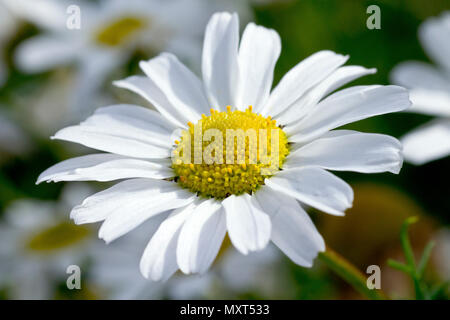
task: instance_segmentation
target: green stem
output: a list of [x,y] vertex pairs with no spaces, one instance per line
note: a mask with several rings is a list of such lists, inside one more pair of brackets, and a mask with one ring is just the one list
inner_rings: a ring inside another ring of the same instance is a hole
[[326,251],[319,254],[319,259],[329,267],[333,271],[348,283],[356,290],[363,295],[370,299],[375,300],[384,300],[388,299],[382,291],[378,289],[369,289],[367,286],[367,279],[365,275],[358,269],[348,261],[337,253],[331,249],[327,247]]
[[418,218],[415,216],[413,216],[406,219],[401,228],[400,239],[401,237],[401,242],[405,255],[406,260],[408,265],[414,270],[416,269],[414,254],[409,240],[408,233],[408,229],[410,225],[416,222],[417,222]]
[[416,300],[425,300],[426,297],[425,297],[423,288],[422,287],[419,279],[417,279],[414,275],[413,280],[416,297]]
[[413,280],[416,297],[417,300],[424,300],[426,297],[424,288],[421,282],[421,274],[423,274],[427,261],[430,255],[432,249],[432,245],[428,245],[420,262],[419,263],[419,269],[416,268],[415,258],[409,238],[408,229],[410,225],[418,221],[418,217],[413,216],[406,219],[402,226],[400,236],[402,245],[406,260],[410,270],[410,275]]
[[433,241],[429,241],[431,242],[428,242],[424,250],[421,258],[418,265],[417,270],[417,275],[420,280],[423,276],[428,262],[431,255],[432,250],[435,245],[435,242]]

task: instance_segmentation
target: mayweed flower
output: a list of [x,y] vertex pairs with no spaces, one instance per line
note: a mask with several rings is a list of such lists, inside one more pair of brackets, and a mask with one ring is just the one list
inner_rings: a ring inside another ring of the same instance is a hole
[[[71,265],[81,265],[87,261],[90,247],[96,240],[91,228],[74,225],[64,214],[68,209],[92,192],[91,188],[86,184],[77,185],[73,184],[64,187],[60,201],[56,202],[24,198],[13,202],[5,208],[5,213],[0,222],[0,286],[5,289],[7,297],[11,299],[54,299],[57,294],[55,287],[61,283],[65,283],[67,277],[66,268]],[[83,293],[91,294],[85,287]]]
[[440,17],[427,19],[419,28],[419,38],[427,54],[436,63],[436,67],[424,62],[414,61],[404,62],[396,67],[391,74],[392,82],[407,87],[410,91],[412,106],[408,111],[439,117],[429,122],[407,134],[401,139],[404,149],[404,156],[406,160],[414,164],[419,165],[450,155],[450,12],[444,12]]
[[[133,76],[114,84],[136,92],[152,103],[158,112],[133,105],[116,105],[98,109],[93,115],[79,125],[60,130],[53,138],[74,142],[106,152],[65,160],[42,173],[37,181],[125,180],[104,191],[93,195],[72,210],[71,216],[77,224],[104,221],[99,232],[99,237],[109,242],[127,233],[151,217],[169,210],[173,212],[161,224],[144,251],[140,264],[141,274],[154,280],[168,279],[178,269],[187,274],[205,272],[213,262],[227,232],[233,245],[243,254],[264,249],[270,240],[298,265],[310,267],[318,252],[325,250],[324,242],[302,205],[307,205],[334,215],[343,215],[353,202],[353,191],[347,183],[326,170],[343,170],[369,173],[386,171],[398,173],[402,164],[401,144],[390,136],[332,129],[368,117],[403,110],[410,105],[407,90],[396,86],[356,86],[337,92],[323,99],[329,93],[353,79],[375,71],[357,66],[342,67],[348,57],[328,51],[321,51],[300,62],[282,78],[271,92],[274,68],[281,50],[280,38],[275,31],[251,23],[246,27],[239,45],[238,18],[237,14],[215,13],[207,25],[204,41],[202,63],[203,83],[171,54],[165,53],[140,65],[147,76]],[[223,147],[223,134],[234,139]],[[257,144],[260,152],[255,155],[251,149]],[[182,129],[173,135],[175,129]]]
[[[96,97],[100,97],[100,89],[113,70],[124,64],[136,51],[140,50],[148,54],[156,54],[166,50],[182,54],[183,59],[193,62],[199,53],[198,47],[203,27],[211,13],[219,6],[215,1],[205,0],[178,0],[166,1],[130,0],[102,0],[94,2],[83,0],[4,0],[5,5],[16,16],[32,23],[42,30],[42,33],[20,43],[15,53],[15,62],[22,71],[29,73],[42,72],[63,66],[75,66],[74,88],[69,105],[71,119],[81,120],[84,116],[91,113],[92,100]],[[241,8],[245,11],[246,5],[235,6]],[[101,97],[99,101],[103,101],[109,97]]]

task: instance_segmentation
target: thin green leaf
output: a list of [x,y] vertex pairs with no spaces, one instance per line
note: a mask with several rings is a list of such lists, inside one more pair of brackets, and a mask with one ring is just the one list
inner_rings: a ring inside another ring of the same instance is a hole
[[404,222],[401,228],[400,239],[401,237],[401,242],[407,263],[414,271],[416,269],[415,260],[412,248],[409,240],[408,231],[409,226],[414,223],[418,221],[418,217],[414,216],[407,218]]
[[402,263],[392,259],[389,259],[387,262],[389,266],[405,273],[409,275],[411,275],[411,273],[413,270],[408,266]]
[[431,255],[432,250],[435,244],[435,242],[433,241],[429,241],[431,242],[428,242],[424,250],[421,258],[418,265],[417,270],[417,275],[420,280],[422,278],[427,264]]

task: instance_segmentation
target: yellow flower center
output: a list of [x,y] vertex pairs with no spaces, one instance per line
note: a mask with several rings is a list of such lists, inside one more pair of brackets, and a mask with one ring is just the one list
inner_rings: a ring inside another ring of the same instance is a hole
[[77,226],[69,222],[63,222],[61,223],[50,227],[32,235],[26,242],[26,248],[31,251],[42,253],[49,253],[72,246],[86,239],[89,235],[89,229],[83,226]]
[[124,17],[114,21],[108,25],[97,32],[95,38],[97,42],[103,45],[112,47],[116,47],[121,45],[128,41],[133,36],[139,31],[146,27],[147,27],[147,21],[143,19],[138,17]]
[[189,129],[183,131],[180,141],[175,141],[177,146],[173,152],[172,166],[176,175],[176,181],[182,186],[201,196],[209,198],[223,199],[233,194],[236,195],[255,192],[264,182],[265,178],[269,177],[281,168],[289,151],[287,136],[271,117],[266,117],[253,113],[251,106],[244,111],[232,111],[228,106],[226,112],[220,112],[212,109],[209,116],[204,115],[196,124],[188,123]]

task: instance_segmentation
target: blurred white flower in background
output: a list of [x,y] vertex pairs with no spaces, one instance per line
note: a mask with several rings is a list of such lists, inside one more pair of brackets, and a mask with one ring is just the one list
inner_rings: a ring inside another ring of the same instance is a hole
[[407,111],[439,117],[405,135],[401,140],[405,159],[414,164],[419,165],[450,155],[450,12],[444,12],[438,17],[429,18],[419,28],[419,38],[424,49],[435,65],[418,61],[410,61],[399,64],[391,73],[391,82],[410,88],[410,98],[413,104]]
[[435,268],[439,275],[442,280],[449,282],[450,280],[450,228],[441,228],[433,235],[433,239],[436,244],[435,248],[432,254]]
[[33,135],[38,137],[45,138],[52,134],[66,124],[70,120],[69,107],[69,100],[73,93],[74,79],[71,75],[70,71],[66,69],[60,69],[50,74],[47,81],[40,81],[39,85],[24,94],[20,93],[23,89],[19,88],[12,93],[13,99],[12,103],[15,114],[20,115],[20,123]]
[[68,276],[65,269],[70,265],[81,265],[86,259],[90,243],[95,242],[95,234],[88,228],[74,226],[69,220],[67,214],[69,208],[93,191],[87,184],[74,184],[66,187],[62,194],[62,200],[58,202],[29,199],[16,200],[6,208],[4,215],[0,221],[0,287],[6,287],[10,299],[50,299],[55,298],[57,285],[65,282]]
[[224,284],[229,290],[235,293],[242,293],[255,292],[260,296],[270,298],[274,296],[283,296],[288,290],[284,282],[282,266],[280,264],[281,253],[271,244],[261,251],[251,253],[245,256],[233,248],[229,248],[220,259],[218,269]]
[[[164,50],[174,52],[191,65],[197,65],[203,29],[211,13],[220,7],[231,8],[249,13],[249,9],[245,2],[232,1],[186,0],[101,0],[95,3],[81,0],[2,0],[14,14],[34,24],[43,32],[25,41],[19,45],[15,54],[15,61],[22,71],[30,73],[41,72],[63,66],[75,66],[76,78],[72,85],[73,91],[69,97],[69,111],[65,123],[77,121],[91,112],[96,105],[96,101],[103,104],[107,97],[99,95],[101,87],[111,71],[125,63],[137,49],[143,50],[150,57]],[[66,9],[76,4],[80,9],[81,29],[69,29],[66,25],[71,15]]]
[[[106,152],[66,160],[48,169],[39,176],[38,181],[109,181],[126,179],[110,188],[89,197],[71,211],[71,216],[77,224],[103,222],[98,236],[109,243],[131,231],[150,218],[169,210],[174,210],[161,224],[144,251],[140,264],[142,275],[153,280],[166,280],[179,269],[185,273],[205,273],[213,262],[227,232],[234,246],[244,255],[264,249],[271,241],[299,266],[311,267],[318,253],[325,250],[324,240],[301,205],[305,204],[330,214],[341,216],[353,203],[353,188],[328,170],[370,173],[387,172],[398,173],[402,165],[401,145],[395,138],[385,135],[345,130],[333,130],[346,124],[374,116],[403,110],[410,106],[407,89],[396,86],[355,86],[329,94],[350,81],[376,71],[358,66],[343,66],[349,57],[329,51],[320,51],[305,59],[292,68],[272,91],[273,72],[281,50],[281,40],[275,31],[251,23],[246,26],[240,42],[238,15],[222,12],[213,15],[206,28],[203,48],[202,81],[172,54],[164,53],[140,65],[147,76],[133,76],[115,83],[120,87],[130,89],[151,102],[159,112],[133,105],[117,105],[101,108],[80,125],[67,127],[57,132],[53,138],[73,142]],[[264,163],[251,164],[247,156],[243,164],[185,164],[178,157],[169,158],[185,144],[190,151],[194,123],[207,124],[203,129],[268,129],[277,133],[279,138],[279,152],[271,152],[270,174],[263,174]],[[172,132],[184,129],[182,138],[174,142]]]

